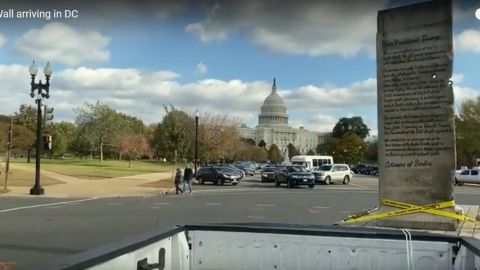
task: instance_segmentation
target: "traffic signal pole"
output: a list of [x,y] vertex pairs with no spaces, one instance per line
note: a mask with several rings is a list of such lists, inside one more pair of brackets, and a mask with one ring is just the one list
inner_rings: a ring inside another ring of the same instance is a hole
[[51,134],[47,131],[47,127],[48,127],[52,124],[54,108],[43,105],[44,110],[43,117],[43,130],[45,131],[42,136],[43,140],[44,147],[42,148],[45,150],[52,150],[52,138]]

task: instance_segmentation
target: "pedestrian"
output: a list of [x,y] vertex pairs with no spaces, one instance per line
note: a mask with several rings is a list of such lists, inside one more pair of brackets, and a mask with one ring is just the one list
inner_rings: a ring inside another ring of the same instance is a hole
[[183,193],[183,191],[180,187],[181,181],[182,183],[183,176],[181,171],[178,167],[176,170],[175,178],[175,182],[176,194]]
[[184,192],[186,192],[186,186],[188,186],[189,190],[189,194],[192,194],[192,187],[193,171],[189,165],[188,163],[184,171],[183,182],[184,180],[183,187]]

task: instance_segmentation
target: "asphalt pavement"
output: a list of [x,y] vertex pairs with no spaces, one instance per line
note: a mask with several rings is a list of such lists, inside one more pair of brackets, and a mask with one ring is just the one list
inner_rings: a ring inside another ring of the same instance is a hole
[[[273,183],[261,183],[257,177],[250,177],[236,186],[194,185],[194,195],[158,195],[138,197],[67,199],[40,197],[0,197],[0,270],[15,269],[34,269],[51,261],[96,247],[129,238],[155,228],[190,223],[221,223],[268,222],[327,225],[339,221],[351,213],[377,206],[378,192],[377,178],[362,176],[353,179],[350,185],[317,185],[314,189],[302,188],[288,189],[284,187],[275,187]],[[455,199],[458,204],[478,204],[480,193],[480,186],[464,186],[455,188]]]

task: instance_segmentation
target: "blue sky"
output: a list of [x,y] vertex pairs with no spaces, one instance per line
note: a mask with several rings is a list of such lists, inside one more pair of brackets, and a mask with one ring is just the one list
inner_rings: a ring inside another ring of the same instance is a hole
[[[203,113],[227,114],[251,126],[257,125],[257,116],[264,98],[269,94],[273,77],[277,78],[279,90],[287,105],[292,126],[302,125],[311,130],[330,131],[339,117],[361,115],[375,135],[377,129],[375,36],[377,10],[398,6],[406,1],[330,1],[228,1],[119,1],[100,4],[88,0],[74,5],[61,2],[45,2],[43,6],[35,1],[9,1],[0,5],[0,9],[28,10],[79,9],[78,19],[30,19],[0,18],[0,114],[12,114],[21,103],[35,104],[29,96],[28,66],[34,58],[41,69],[47,61],[53,62],[52,93],[50,102],[56,109],[56,119],[74,121],[73,108],[85,102],[99,101],[110,105],[120,111],[140,117],[147,123],[159,122],[163,115],[163,104],[171,103],[192,113],[196,108]],[[480,52],[480,21],[475,18],[475,11],[480,5],[465,0],[454,3],[454,33],[455,47],[454,74],[456,101],[477,96],[480,88],[480,78],[477,74]],[[414,4],[421,1],[407,1]]]

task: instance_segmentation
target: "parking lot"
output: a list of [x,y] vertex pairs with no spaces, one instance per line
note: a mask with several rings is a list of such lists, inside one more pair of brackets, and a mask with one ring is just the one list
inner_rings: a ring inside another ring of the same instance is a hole
[[[259,190],[258,191],[271,189],[281,191],[289,190],[285,184],[284,184],[279,187],[276,187],[274,182],[263,182],[262,183],[259,170],[254,176],[247,176],[245,179],[241,180],[239,184],[235,186],[230,184],[226,184],[222,186],[218,186],[212,183],[207,183],[203,185],[197,184],[193,185],[194,190],[204,192],[212,192],[226,190],[247,192]],[[354,175],[352,179],[348,185],[344,185],[340,183],[336,183],[329,185],[318,183],[315,185],[314,190],[361,190],[378,191],[378,176],[362,175]],[[455,186],[454,189],[455,193],[462,194],[480,194],[480,185],[470,184],[466,184],[462,186]],[[305,185],[301,187],[297,187],[293,190],[309,190]]]
[[[270,188],[275,189],[287,189],[287,185],[283,184],[279,187],[276,187],[274,182],[262,182],[261,179],[260,172],[259,171],[253,176],[246,176],[239,184],[235,186],[230,184],[226,184],[222,186],[217,186],[216,184],[210,183],[201,184],[197,183],[193,186],[195,190],[213,190],[236,189],[266,189]],[[353,189],[351,188],[359,189],[371,189],[376,190],[378,186],[378,177],[372,176],[359,175],[355,175],[352,180],[348,185],[344,185],[340,183],[336,183],[329,185],[322,184],[317,182],[314,189],[326,189],[338,188]],[[295,189],[309,189],[305,186],[300,187],[296,187]]]

